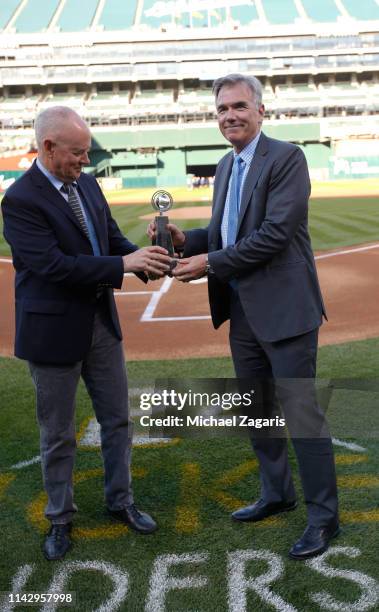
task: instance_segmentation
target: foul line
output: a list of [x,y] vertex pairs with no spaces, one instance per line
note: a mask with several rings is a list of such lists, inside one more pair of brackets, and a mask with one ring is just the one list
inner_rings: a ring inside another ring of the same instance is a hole
[[40,455],[38,455],[29,460],[27,460],[21,461],[11,466],[10,469],[21,469],[40,462],[41,458]]
[[[150,300],[145,310],[140,318],[140,322],[168,322],[181,321],[204,320],[209,320],[212,318],[208,315],[181,316],[159,317],[154,317],[154,314],[163,295],[168,292],[174,279],[167,276],[158,290],[154,291],[145,290],[141,291],[120,291],[115,293],[115,297],[119,296],[144,295],[151,295]],[[319,260],[361,252],[379,248],[379,243],[375,244],[332,252],[315,256],[315,260]],[[12,264],[12,260],[8,259],[0,258],[0,263],[5,263]],[[129,277],[134,276],[134,273],[125,273],[124,276]],[[202,282],[206,282],[206,278],[203,279],[193,282],[197,283]]]
[[323,254],[316,256],[315,255],[315,260],[328,258],[352,253],[361,252],[373,249],[378,249],[379,247],[379,243],[377,244],[371,245],[363,247],[359,247],[355,248],[332,252],[331,253]]
[[[164,294],[168,292],[175,278],[166,277],[159,290],[154,292],[147,306],[140,319],[141,322],[167,322],[178,321],[201,320],[208,320],[212,318],[208,315],[167,317],[154,317],[154,314],[159,303]],[[206,278],[204,278],[204,282],[206,282]]]
[[211,319],[211,315],[194,315],[193,316],[189,316],[167,317],[155,317],[147,319],[142,319],[141,317],[141,321],[148,322],[153,322],[174,321],[203,320],[207,320]]
[[[153,292],[151,299],[140,319],[141,322],[166,322],[198,320],[209,320],[212,318],[208,315],[190,316],[155,317],[153,316],[162,297],[169,289],[173,281],[172,278],[167,277],[158,291]],[[370,245],[363,247],[352,248],[316,256],[315,259],[323,259],[331,257],[370,250],[379,248],[379,243],[374,245]],[[127,291],[124,295],[128,295]],[[201,282],[204,279],[200,279]],[[135,294],[139,292],[134,292]]]
[[[99,435],[99,426],[95,418],[91,418],[88,424],[84,436],[80,439],[79,446],[100,446]],[[133,446],[141,446],[150,445],[151,443],[158,444],[173,442],[173,440],[165,438],[156,439],[143,436],[133,436]],[[367,449],[355,443],[333,438],[332,441],[335,446],[347,448],[348,450],[359,453],[366,452]],[[23,460],[13,465],[8,468],[17,470],[25,468],[40,462],[41,458],[39,455],[29,460]],[[135,389],[135,391],[141,392],[143,389]]]
[[332,441],[335,446],[338,446],[346,448],[351,451],[356,452],[362,453],[367,451],[367,449],[355,443],[342,440],[336,438],[332,438]]
[[156,292],[152,290],[153,291],[118,291],[114,293],[115,298],[116,297],[120,296],[137,295],[150,295]]

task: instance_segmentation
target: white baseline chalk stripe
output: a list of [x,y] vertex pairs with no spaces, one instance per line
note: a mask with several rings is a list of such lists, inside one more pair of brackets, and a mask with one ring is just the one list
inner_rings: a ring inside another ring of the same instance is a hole
[[158,292],[162,294],[168,292],[169,288],[170,288],[172,283],[174,282],[174,278],[173,277],[169,277],[167,276],[161,286]]
[[373,249],[378,249],[379,247],[379,243],[377,244],[371,245],[363,247],[359,247],[350,249],[347,249],[330,253],[323,254],[316,256],[315,257],[316,260],[328,258],[343,255],[359,252],[361,252]]
[[211,316],[207,315],[200,315],[198,316],[190,316],[168,317],[155,317],[147,319],[142,319],[141,317],[141,321],[148,322],[153,322],[174,321],[178,321],[199,320],[207,320],[211,319]]
[[12,465],[10,469],[21,469],[28,466],[35,464],[40,462],[40,456],[38,455],[29,460],[25,460]]
[[368,450],[367,449],[361,446],[351,442],[346,442],[342,440],[334,438],[332,438],[332,441],[335,446],[338,446],[346,448],[349,450],[357,452],[365,452]]
[[116,297],[120,296],[139,295],[150,295],[157,292],[153,291],[121,291],[119,292],[115,292],[114,295]]
[[149,302],[147,306],[140,319],[141,323],[142,322],[152,321],[154,313],[158,305],[160,300],[165,293],[167,293],[172,284],[174,279],[171,277],[166,277],[159,290],[154,292],[153,293]]
[[154,292],[145,310],[141,316],[140,319],[141,323],[142,322],[150,321],[152,318],[156,308],[162,296],[159,292]]
[[201,278],[190,281],[189,282],[194,285],[197,284],[203,284],[207,282],[208,280],[206,276],[201,277]]
[[[91,419],[84,436],[79,443],[80,446],[100,446],[100,436],[99,427],[95,419]],[[133,446],[142,446],[146,444],[157,443],[162,444],[171,442],[171,440],[164,438],[157,439],[141,436],[135,436],[133,442]],[[343,447],[355,452],[365,452],[368,450],[359,445],[334,438],[332,438],[332,441],[335,446]],[[25,460],[17,463],[11,466],[10,469],[22,469],[40,462],[40,456],[36,456],[29,460]],[[131,416],[135,416],[131,410]],[[161,319],[153,319],[157,321]]]
[[[373,249],[379,249],[379,242],[378,244],[370,245],[363,247],[361,247],[332,252],[333,253],[328,253],[315,256],[315,259],[323,259],[343,255],[357,252],[361,252]],[[0,263],[5,263],[12,264],[12,259],[0,258]],[[134,273],[124,273],[124,277],[131,277],[135,276]],[[173,279],[168,279],[171,280]]]
[[[166,277],[159,290],[150,292],[150,291],[119,292],[115,294],[120,296],[135,295],[142,295],[151,294],[151,298],[147,306],[140,319],[141,322],[162,322],[166,321],[170,322],[177,321],[202,320],[208,320],[212,318],[206,315],[202,316],[165,317],[154,317],[154,313],[164,293],[168,291],[174,279],[169,277]],[[353,248],[315,256],[316,260],[324,259],[352,253],[362,252],[373,249],[379,249],[379,242],[378,244],[370,245],[363,247]],[[12,259],[0,259],[0,262],[7,263],[12,263]],[[127,277],[134,276],[134,273],[125,273],[124,276]]]
[[[166,278],[160,289],[156,292],[154,292],[150,301],[140,319],[141,322],[170,322],[179,321],[202,320],[208,320],[212,318],[208,315],[200,316],[154,317],[154,314],[163,294],[167,292],[173,282],[173,278],[166,277]],[[352,248],[316,256],[315,259],[323,259],[331,257],[370,250],[379,248],[379,243],[374,245],[370,245],[363,247]]]

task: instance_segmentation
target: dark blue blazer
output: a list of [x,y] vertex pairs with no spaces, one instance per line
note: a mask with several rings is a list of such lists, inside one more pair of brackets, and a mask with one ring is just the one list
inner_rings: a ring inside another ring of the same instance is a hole
[[308,201],[310,193],[310,182],[306,160],[300,148],[292,144],[267,137],[262,133],[244,184],[238,222],[236,244],[222,250],[220,229],[233,161],[233,152],[229,153],[221,159],[216,169],[212,215],[208,228],[186,231],[185,256],[208,252],[210,263],[215,273],[209,276],[208,289],[213,324],[217,329],[230,315],[230,281],[235,278],[238,282],[238,291],[244,312],[251,328],[257,337],[263,341],[273,342],[298,336],[319,327],[325,312],[308,231]]
[[96,295],[99,285],[104,287],[112,326],[116,337],[122,339],[112,288],[120,288],[123,280],[123,264],[121,256],[135,251],[138,247],[125,238],[112,218],[109,207],[95,178],[82,173],[78,181],[78,189],[90,213],[97,235],[102,256],[94,256],[91,245],[66,201],[35,164],[8,189],[2,201],[2,209],[4,221],[4,235],[11,247],[15,270],[16,326],[15,353],[17,357],[35,362],[58,364],[75,362],[83,359],[91,344],[93,324],[96,307]]

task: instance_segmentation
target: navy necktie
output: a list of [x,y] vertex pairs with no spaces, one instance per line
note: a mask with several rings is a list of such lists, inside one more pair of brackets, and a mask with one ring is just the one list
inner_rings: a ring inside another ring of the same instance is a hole
[[244,161],[238,154],[234,159],[232,170],[229,203],[228,227],[227,230],[227,246],[235,244],[237,232],[240,198],[241,184],[244,166]]

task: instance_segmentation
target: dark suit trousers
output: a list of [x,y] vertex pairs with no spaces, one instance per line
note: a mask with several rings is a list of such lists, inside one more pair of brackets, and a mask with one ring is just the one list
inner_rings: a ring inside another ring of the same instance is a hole
[[75,398],[80,376],[84,380],[93,405],[97,420],[101,428],[101,442],[105,475],[104,481],[106,504],[111,509],[119,509],[134,502],[131,487],[130,465],[132,438],[132,429],[128,414],[128,394],[125,364],[122,343],[114,336],[106,307],[100,299],[95,316],[91,347],[83,360],[65,365],[50,365],[28,362],[36,390],[37,404],[37,417],[40,429],[41,460],[44,484],[48,499],[45,515],[53,523],[69,523],[77,509],[73,497],[73,470],[76,446],[75,427]]
[[[314,383],[316,368],[318,329],[299,336],[272,343],[260,341],[251,330],[244,314],[240,300],[235,292],[231,290],[230,344],[236,376],[244,381],[255,379],[262,381],[260,385],[262,404],[260,408],[266,416],[277,414],[279,405],[286,422],[290,434],[297,458],[308,516],[308,524],[315,526],[322,526],[338,518],[337,490],[333,448],[323,413],[317,402]],[[261,484],[261,496],[267,503],[294,500],[296,496],[288,459],[287,438],[281,433],[278,437],[258,436],[251,431],[252,445],[259,461]]]

